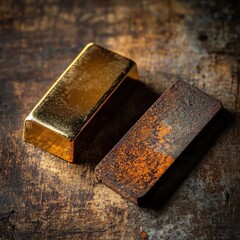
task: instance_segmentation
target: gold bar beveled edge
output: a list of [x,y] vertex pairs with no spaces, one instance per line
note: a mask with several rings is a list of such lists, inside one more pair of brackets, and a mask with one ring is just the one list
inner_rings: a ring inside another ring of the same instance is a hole
[[[89,124],[91,120],[109,99],[115,91],[122,83],[128,76],[133,80],[139,80],[139,75],[136,62],[131,59],[124,56],[118,53],[112,51],[108,49],[107,50],[124,58],[128,60],[131,65],[128,69],[128,71],[123,73],[124,75],[121,77],[121,75],[117,78],[122,78],[121,80],[114,85],[108,90],[108,94],[106,98],[101,102],[102,99],[107,92],[105,93],[99,101],[99,106],[95,109],[90,117],[82,127],[77,134],[74,139],[70,139],[57,129],[52,127],[53,126],[48,125],[36,118],[34,118],[33,113],[36,109],[62,78],[75,63],[85,52],[88,48],[94,45],[101,47],[100,45],[91,42],[86,45],[69,65],[63,72],[55,81],[46,92],[40,99],[33,108],[27,116],[24,121],[23,133],[22,136],[23,140],[36,146],[58,157],[71,163],[73,163],[75,159],[74,158],[75,146],[74,141],[78,138],[85,127]],[[71,157],[67,159],[49,150],[44,148],[37,144],[27,140],[26,136],[26,124],[28,121],[33,122],[38,125],[48,130],[57,135],[61,138],[65,138],[71,145],[72,149],[71,153]]]

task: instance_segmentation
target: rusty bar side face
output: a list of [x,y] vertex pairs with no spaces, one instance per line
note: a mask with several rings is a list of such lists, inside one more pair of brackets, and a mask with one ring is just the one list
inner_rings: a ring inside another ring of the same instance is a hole
[[126,77],[137,79],[138,75],[136,64],[131,60],[97,45],[92,43],[87,45],[77,57],[70,65],[38,103],[27,117],[24,124],[24,137],[25,141],[32,143],[39,147],[52,153],[72,163],[80,152],[79,145],[81,141],[81,134],[83,130],[87,125],[91,124],[91,120]]
[[191,142],[222,107],[221,103],[217,100],[209,95],[183,81],[177,81],[168,89],[161,96],[148,110],[140,119],[125,135],[119,142],[105,157],[97,166],[95,170],[96,177],[106,185],[114,190],[124,197],[138,204],[138,199],[144,197],[147,193],[161,177]]

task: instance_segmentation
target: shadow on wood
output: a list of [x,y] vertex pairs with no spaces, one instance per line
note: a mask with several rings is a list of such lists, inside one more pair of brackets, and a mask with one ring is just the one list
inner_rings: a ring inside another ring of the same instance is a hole
[[233,115],[223,108],[206,126],[200,133],[184,151],[175,161],[171,166],[158,181],[150,191],[144,196],[138,200],[138,204],[142,207],[155,209],[159,209],[169,200],[180,185],[194,168],[197,164],[208,151],[220,135],[227,127],[231,123],[233,119]]
[[124,135],[155,101],[159,96],[151,90],[144,84],[140,81],[138,81],[127,78],[124,81],[100,110],[92,119],[91,127],[86,126],[83,131],[83,137],[78,145],[79,147],[77,152],[75,153],[81,157],[76,158],[75,163],[89,164],[93,170],[98,163]]

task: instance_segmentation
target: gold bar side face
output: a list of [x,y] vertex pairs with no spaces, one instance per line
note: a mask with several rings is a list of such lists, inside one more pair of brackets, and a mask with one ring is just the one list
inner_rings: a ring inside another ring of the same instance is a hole
[[78,148],[78,143],[81,139],[81,133],[84,128],[91,123],[93,117],[121,83],[127,77],[134,79],[138,79],[138,74],[136,64],[131,60],[92,43],[87,45],[77,57],[57,80],[30,113],[27,117],[24,124],[24,140],[33,144],[72,163],[81,150],[77,149],[78,154],[75,153],[75,149]]
[[58,134],[52,130],[48,128],[43,126],[35,121],[31,120],[26,120],[25,123],[25,128],[24,137],[25,141],[29,142],[53,154],[70,162],[74,161],[73,160],[72,158],[73,154],[72,142],[71,142],[65,137]]

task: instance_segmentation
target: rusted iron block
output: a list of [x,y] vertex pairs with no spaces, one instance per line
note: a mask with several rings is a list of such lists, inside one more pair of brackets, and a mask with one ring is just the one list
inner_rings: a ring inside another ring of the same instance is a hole
[[144,197],[192,141],[215,115],[219,112],[222,107],[221,102],[207,94],[183,81],[177,81],[168,89],[158,99],[139,120],[126,134],[119,142],[105,157],[97,166],[95,170],[96,177],[106,185],[111,188],[124,197],[138,204],[140,199]]
[[52,153],[70,162],[74,161],[84,149],[82,149],[83,143],[89,134],[96,125],[96,115],[105,103],[120,85],[127,77],[136,80],[138,76],[136,64],[131,60],[90,42],[82,51],[52,86],[30,113],[27,117],[24,123],[24,140]]

